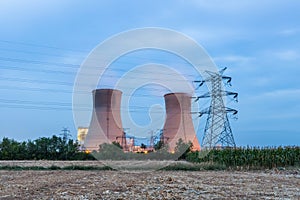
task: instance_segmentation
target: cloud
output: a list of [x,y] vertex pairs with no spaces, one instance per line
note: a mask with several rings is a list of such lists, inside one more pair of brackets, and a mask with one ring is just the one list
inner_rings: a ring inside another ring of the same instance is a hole
[[254,82],[253,80],[252,83],[253,86],[262,87],[270,86],[270,85],[272,82],[274,80],[268,77],[262,76],[264,77],[256,77]]
[[234,55],[226,55],[224,56],[214,57],[213,59],[214,61],[225,62],[245,62],[250,61],[256,58],[246,56]]
[[278,34],[282,36],[288,36],[286,37],[298,34],[300,32],[299,29],[285,29],[278,32]]
[[294,97],[299,98],[300,96],[300,89],[282,89],[280,90],[276,90],[264,93],[263,96],[266,97],[277,97],[277,98],[279,97],[290,98]]
[[22,22],[30,20],[35,20],[38,18],[45,17],[45,15],[52,15],[57,11],[62,11],[65,5],[66,4],[61,1],[41,1],[35,0],[21,1],[14,0],[10,1],[0,1],[0,16],[3,18],[0,18],[0,23],[1,21],[5,22],[10,23],[18,21],[22,21]]
[[274,52],[275,56],[282,60],[289,60],[287,61],[299,59],[300,58],[299,54],[300,56],[299,52],[298,52],[294,50],[286,50],[282,51],[276,52],[275,53]]
[[240,33],[236,30],[229,29],[225,27],[224,28],[216,27],[200,27],[196,28],[192,27],[187,27],[180,29],[181,32],[195,39],[201,43],[202,42],[209,42],[209,44],[215,43],[219,44],[224,41],[226,41],[229,39],[233,39],[240,35]]
[[300,89],[279,89],[277,90],[267,91],[263,93],[253,96],[246,98],[252,102],[255,101],[259,101],[264,100],[262,101],[267,101],[271,100],[272,101],[277,100],[275,101],[282,100],[290,101],[293,100],[299,100],[300,98]]
[[190,3],[196,6],[207,9],[221,10],[226,11],[233,10],[237,10],[242,9],[254,4],[255,3],[251,1],[245,2],[238,2],[234,0],[225,1],[227,2],[225,3],[221,3],[218,1],[214,0],[210,1],[200,0],[191,0]]
[[192,0],[188,1],[184,1],[184,3],[189,3],[201,9],[208,11],[215,11],[223,13],[230,13],[234,14],[241,13],[245,13],[245,12],[253,14],[253,10],[264,10],[268,7],[271,13],[272,9],[270,9],[270,7],[275,8],[275,7],[280,8],[281,5],[286,3],[282,1],[283,2],[275,2],[270,0],[260,1],[254,1],[256,0],[250,1],[243,1],[229,0],[225,1],[213,0],[209,1],[203,0]]

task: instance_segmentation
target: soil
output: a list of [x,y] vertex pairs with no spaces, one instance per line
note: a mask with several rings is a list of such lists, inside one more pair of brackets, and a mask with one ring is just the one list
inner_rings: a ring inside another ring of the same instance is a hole
[[[241,172],[241,171],[140,171],[104,171],[52,170],[38,170],[34,171],[30,170],[16,171],[0,170],[0,199],[106,199],[192,199],[300,199],[300,179],[299,170],[292,172],[272,171]],[[37,161],[33,163],[29,160],[25,165],[23,161],[23,166],[37,166],[38,163],[41,166],[61,165],[66,166],[72,162],[62,162],[54,163],[51,161]],[[0,165],[21,165],[22,162],[18,162],[2,161]],[[74,162],[84,165],[97,165],[97,162],[90,161],[88,162]]]

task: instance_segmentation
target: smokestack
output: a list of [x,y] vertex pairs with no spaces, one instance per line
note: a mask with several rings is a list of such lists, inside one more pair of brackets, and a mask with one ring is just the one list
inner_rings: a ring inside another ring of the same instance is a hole
[[110,143],[116,141],[116,137],[123,135],[122,123],[120,113],[121,98],[122,92],[118,90],[108,89],[97,89],[93,91],[93,109],[91,122],[89,128],[88,133],[85,140],[85,146],[87,150],[98,150],[100,144],[106,143]]
[[169,149],[171,152],[175,150],[176,144],[180,138],[186,143],[190,141],[193,143],[193,150],[200,150],[200,145],[196,136],[191,116],[191,96],[186,93],[171,93],[164,95],[165,100],[166,114],[166,120],[164,126],[163,133],[164,141],[169,145]]

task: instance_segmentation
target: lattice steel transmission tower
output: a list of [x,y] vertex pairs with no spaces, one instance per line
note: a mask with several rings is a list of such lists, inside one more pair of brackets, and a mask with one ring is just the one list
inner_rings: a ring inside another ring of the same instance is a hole
[[230,125],[228,117],[228,113],[235,115],[238,111],[234,109],[226,107],[224,103],[224,96],[232,96],[235,101],[237,102],[238,93],[223,90],[223,81],[226,81],[226,85],[231,85],[231,77],[225,76],[223,74],[226,69],[226,67],[218,72],[205,71],[209,76],[206,80],[194,81],[200,84],[199,85],[198,88],[205,83],[210,83],[211,87],[211,91],[197,97],[196,100],[197,101],[202,98],[207,98],[211,97],[211,102],[209,107],[199,112],[200,117],[204,114],[208,115],[202,141],[202,148],[206,149],[210,149],[218,147],[234,147],[236,146]]
[[68,128],[64,127],[61,131],[62,131],[60,135],[62,136],[63,140],[63,141],[67,142],[72,136],[70,133],[70,130]]

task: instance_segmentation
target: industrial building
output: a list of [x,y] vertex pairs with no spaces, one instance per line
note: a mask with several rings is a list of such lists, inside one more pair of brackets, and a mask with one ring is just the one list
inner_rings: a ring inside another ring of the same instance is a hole
[[80,150],[84,151],[85,150],[84,147],[85,145],[84,144],[86,137],[86,136],[88,132],[88,128],[86,127],[78,127],[77,138],[78,143],[80,148]]
[[[129,151],[133,149],[130,145],[132,146],[136,145],[132,141],[133,137],[127,137],[125,132],[123,130],[121,117],[120,113],[121,105],[122,92],[114,89],[97,89],[93,91],[93,107],[92,116],[88,132],[85,138],[84,145],[87,150],[91,151],[99,149],[99,145],[105,143],[110,143],[116,141],[120,143],[125,151]],[[194,150],[200,150],[200,146],[195,132],[191,116],[191,95],[184,93],[172,93],[164,95],[166,111],[166,119],[160,138],[164,143],[168,144],[170,152],[174,151],[177,142],[180,138],[185,142],[192,141]]]
[[92,116],[88,132],[84,144],[86,149],[91,151],[99,149],[99,145],[105,143],[110,143],[116,140],[117,137],[123,135],[122,123],[120,113],[120,108],[122,92],[118,90],[110,89],[97,89],[93,91],[93,107]]
[[166,113],[166,118],[165,123],[163,129],[163,137],[164,143],[168,143],[170,151],[174,151],[177,141],[181,138],[185,142],[191,141],[193,144],[193,150],[200,150],[200,147],[194,128],[191,115],[191,96],[186,93],[170,93],[165,95],[164,94]]

